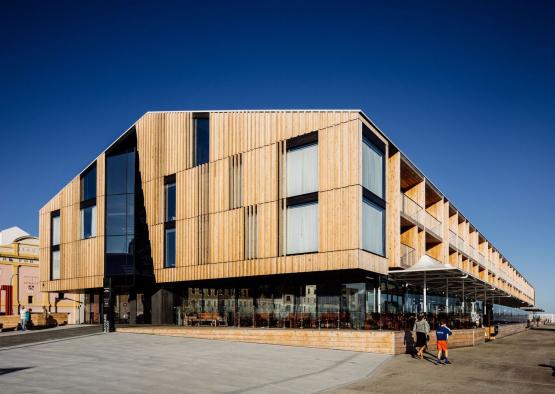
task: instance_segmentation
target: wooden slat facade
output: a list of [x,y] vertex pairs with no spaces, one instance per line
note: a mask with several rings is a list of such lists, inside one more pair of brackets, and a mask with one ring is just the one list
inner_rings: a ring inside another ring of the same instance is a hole
[[[467,271],[525,301],[533,303],[535,290],[498,252],[415,168],[360,111],[210,111],[210,161],[204,165],[193,166],[193,112],[148,112],[135,123],[140,176],[144,197],[155,276],[157,283],[359,268],[387,275],[388,268],[401,266],[401,243],[414,248],[419,256],[427,254],[441,261],[463,267],[462,256],[469,261]],[[40,230],[41,287],[43,291],[65,291],[101,287],[104,273],[105,157],[103,152],[97,159],[97,236],[86,240],[80,240],[80,176],[76,177],[44,206],[39,212]],[[319,252],[314,254],[283,256],[279,230],[282,226],[284,156],[287,139],[318,131],[319,175]],[[361,170],[362,128],[364,124],[386,145],[386,258],[363,251],[361,233],[362,199]],[[164,177],[176,174],[176,268],[164,268]],[[416,223],[414,229],[402,234],[402,191],[442,224],[437,243],[430,244],[430,228]],[[61,280],[50,281],[50,215],[53,210],[61,210]],[[481,275],[478,261],[473,267],[471,257],[450,246],[451,230],[466,243],[493,262]],[[256,212],[256,244],[253,258],[245,255],[245,231],[247,212]],[[508,273],[500,280],[500,269]]]

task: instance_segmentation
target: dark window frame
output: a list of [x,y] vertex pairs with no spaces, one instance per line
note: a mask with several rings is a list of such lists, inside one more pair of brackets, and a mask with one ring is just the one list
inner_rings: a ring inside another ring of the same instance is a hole
[[[97,167],[97,163],[95,160],[86,170],[81,173],[80,178],[80,239],[87,239],[93,238],[97,235],[92,235],[88,237],[85,237],[83,218],[83,210],[97,205],[97,196],[96,196],[98,192],[97,188],[98,172]],[[94,186],[95,196],[87,199],[84,198],[85,190],[85,178],[94,170],[95,172]],[[96,227],[94,233],[98,235],[98,230]],[[84,236],[81,238],[81,232]],[[98,224],[98,220],[96,223]]]

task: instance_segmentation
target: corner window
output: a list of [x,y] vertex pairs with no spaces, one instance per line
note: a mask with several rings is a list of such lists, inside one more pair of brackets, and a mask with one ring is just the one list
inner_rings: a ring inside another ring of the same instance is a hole
[[286,193],[285,236],[286,246],[285,250],[287,255],[318,252],[319,246],[318,179],[319,170],[318,165],[318,132],[313,132],[288,140],[286,144],[287,149],[286,156]]
[[209,135],[209,113],[195,113],[193,116],[193,141],[194,139],[193,148],[193,165],[195,166],[207,163],[209,162],[209,152],[210,144]]
[[165,177],[164,181],[165,185],[164,189],[165,191],[165,210],[164,233],[164,268],[174,268],[176,265],[176,222],[175,224],[176,216],[176,189],[175,174]]
[[93,237],[97,235],[96,222],[97,224],[96,215],[96,183],[97,179],[96,162],[85,171],[83,173],[80,178],[80,185],[81,201],[80,205],[81,211],[81,227],[80,235],[81,239],[85,239]]

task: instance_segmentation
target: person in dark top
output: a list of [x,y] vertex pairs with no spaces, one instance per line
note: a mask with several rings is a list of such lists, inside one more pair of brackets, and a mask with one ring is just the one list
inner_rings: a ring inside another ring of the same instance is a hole
[[448,359],[448,339],[449,335],[453,335],[451,330],[447,326],[445,320],[441,320],[441,325],[436,329],[437,347],[438,352],[437,357],[436,364],[438,365],[442,364],[441,361],[442,353],[444,354],[445,364],[452,364]]

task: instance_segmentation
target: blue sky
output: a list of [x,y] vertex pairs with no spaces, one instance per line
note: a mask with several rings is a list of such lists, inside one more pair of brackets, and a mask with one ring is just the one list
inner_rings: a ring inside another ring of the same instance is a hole
[[555,219],[554,153],[555,143],[555,3],[547,1],[480,2],[463,0],[456,5],[428,2],[352,2],[289,2],[184,4],[176,1],[138,2],[118,2],[6,1],[0,4],[0,169],[0,228],[16,225],[36,234],[38,209],[126,128],[147,110],[271,108],[362,108],[536,287],[538,304],[555,313],[555,263],[552,250]]

